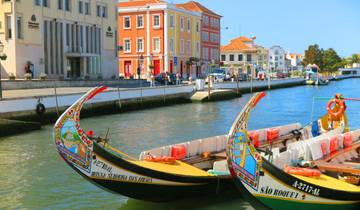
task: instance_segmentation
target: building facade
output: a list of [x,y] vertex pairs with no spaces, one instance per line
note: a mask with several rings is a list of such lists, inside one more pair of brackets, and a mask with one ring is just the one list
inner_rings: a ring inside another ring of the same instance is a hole
[[290,70],[303,70],[302,59],[303,61],[303,56],[302,54],[294,53],[287,52],[286,55],[286,59],[290,60],[289,61],[288,68]]
[[249,71],[249,65],[260,71],[266,69],[268,64],[268,50],[261,46],[254,43],[256,37],[249,38],[242,36],[235,39],[231,40],[229,44],[221,47],[221,61],[224,68],[232,69],[233,68],[241,69],[244,71]]
[[156,75],[162,72],[179,73],[185,78],[196,73],[196,61],[200,59],[200,52],[201,48],[200,37],[200,27],[201,13],[186,10],[173,4],[158,0],[131,0],[133,1],[121,2],[118,5],[119,51],[119,70],[120,76],[127,78],[135,77],[148,78],[152,75]]
[[4,53],[8,56],[7,60],[2,62],[3,72],[5,76],[13,75],[19,78],[23,78],[25,73],[30,69],[32,75],[35,78],[42,74],[46,74],[48,78],[62,78],[66,79],[85,78],[112,78],[117,77],[117,53],[116,49],[117,29],[116,12],[115,10],[117,2],[113,0],[26,0],[20,1],[16,0],[0,1],[1,12],[0,17],[1,26],[0,31],[0,40],[4,45]]
[[286,53],[284,49],[281,46],[277,45],[273,45],[269,50],[269,66],[271,70],[278,71],[287,71],[286,63],[285,58],[286,60]]
[[193,1],[188,2],[183,4],[178,4],[178,6],[190,11],[200,12],[202,21],[201,22],[201,72],[198,71],[198,75],[208,72],[210,68],[219,66],[220,62],[220,54],[221,32],[221,16],[210,10],[201,4],[197,2]]

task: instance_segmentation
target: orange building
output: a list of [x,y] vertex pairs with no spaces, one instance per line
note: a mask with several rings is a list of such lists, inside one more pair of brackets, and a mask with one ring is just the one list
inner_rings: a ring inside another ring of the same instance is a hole
[[200,58],[200,29],[201,13],[190,11],[178,7],[174,4],[159,0],[132,0],[125,2],[118,3],[118,29],[119,33],[118,37],[119,53],[119,75],[128,78],[135,77],[148,78],[151,74],[156,75],[162,72],[170,72],[174,73],[178,72],[184,75],[189,76],[192,72],[192,64],[189,63],[190,58]]

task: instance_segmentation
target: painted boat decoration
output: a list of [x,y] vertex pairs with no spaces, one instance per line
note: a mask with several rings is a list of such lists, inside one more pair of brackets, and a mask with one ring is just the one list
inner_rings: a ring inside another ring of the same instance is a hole
[[[313,160],[321,160],[333,154],[339,153],[346,144],[339,144],[341,138],[344,140],[344,135],[350,135],[352,139],[351,145],[352,145],[356,145],[360,135],[360,130],[353,131],[343,134],[330,133],[306,140],[302,141],[294,142],[284,146],[278,153],[269,155],[256,149],[248,134],[247,127],[247,122],[250,112],[264,95],[264,93],[258,93],[253,96],[238,115],[228,135],[228,143],[227,152],[229,169],[240,194],[246,197],[256,209],[274,209],[278,210],[299,209],[317,210],[326,209],[360,209],[360,187],[338,178],[336,175],[343,174],[340,170],[334,175],[333,171],[326,169],[322,171],[305,166],[310,166],[314,164]],[[345,118],[345,111],[343,115],[335,115],[341,108],[341,104],[338,100],[339,104],[330,110],[331,115],[328,120],[330,125],[337,124],[336,121]],[[351,146],[350,151],[355,149]],[[297,167],[300,165],[304,167]]]
[[[98,87],[89,91],[65,111],[57,121],[54,127],[54,134],[56,147],[60,155],[68,165],[86,179],[105,190],[136,199],[158,202],[176,200],[183,198],[213,194],[220,194],[224,192],[237,192],[229,172],[225,153],[227,140],[225,135],[184,142],[152,149],[141,153],[139,158],[134,158],[121,151],[110,146],[106,139],[96,138],[88,131],[83,130],[80,126],[80,115],[83,105],[106,89],[106,87]],[[269,133],[274,147],[292,142],[326,134],[331,130],[327,124],[324,115],[323,119],[316,120],[311,126],[302,127],[300,123],[296,123],[277,127],[257,130],[252,132],[254,140],[260,149],[268,146]],[[336,132],[342,133],[342,129]]]

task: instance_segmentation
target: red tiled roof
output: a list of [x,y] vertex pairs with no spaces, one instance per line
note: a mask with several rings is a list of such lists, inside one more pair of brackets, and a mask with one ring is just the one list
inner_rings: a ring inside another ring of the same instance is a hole
[[131,0],[124,2],[120,2],[118,3],[118,7],[129,7],[144,6],[150,4],[155,4],[159,3],[162,4],[166,3],[165,1],[161,0]]
[[189,1],[189,2],[182,4],[177,4],[175,5],[179,8],[182,8],[189,11],[202,12],[211,15],[219,17],[221,17],[221,16],[212,11],[201,4],[195,1]]
[[239,51],[251,51],[256,50],[256,48],[252,46],[250,46],[244,43],[245,42],[249,42],[254,40],[246,37],[238,37],[238,38],[231,40],[229,44],[224,46],[221,46],[221,50],[222,52]]

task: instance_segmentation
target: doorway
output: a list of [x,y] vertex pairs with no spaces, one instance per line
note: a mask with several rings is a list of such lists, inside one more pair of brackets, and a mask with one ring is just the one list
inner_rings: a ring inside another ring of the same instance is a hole
[[70,70],[68,77],[73,79],[80,78],[81,76],[80,58],[81,57],[71,57],[73,58],[69,58]]
[[131,76],[131,61],[124,61],[124,74],[125,78],[130,78]]
[[158,75],[160,72],[160,60],[156,60],[152,61],[154,62],[154,76]]

